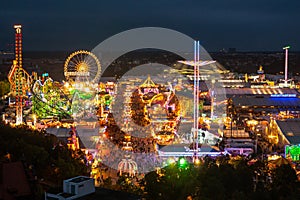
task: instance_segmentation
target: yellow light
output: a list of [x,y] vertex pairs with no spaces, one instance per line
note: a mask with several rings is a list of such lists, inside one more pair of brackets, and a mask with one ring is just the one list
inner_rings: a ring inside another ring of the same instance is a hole
[[33,125],[37,124],[36,123],[37,118],[35,114],[33,114],[32,118],[33,116]]
[[198,158],[197,157],[194,161],[195,165],[200,165],[200,159]]
[[174,164],[176,162],[174,158],[169,158],[167,161],[169,165],[172,164]]
[[21,25],[14,25],[14,28],[21,28],[23,26]]
[[268,157],[268,161],[272,160],[276,160],[282,157],[278,155],[273,155]]

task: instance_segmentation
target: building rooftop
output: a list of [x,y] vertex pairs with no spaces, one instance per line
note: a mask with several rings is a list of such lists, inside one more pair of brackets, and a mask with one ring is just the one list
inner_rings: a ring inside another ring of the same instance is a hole
[[[189,146],[190,145],[180,144],[172,144],[174,145],[169,145],[161,147],[160,150],[160,151],[167,152],[186,152],[191,150]],[[208,145],[202,144],[201,146],[199,143],[199,147],[201,150],[199,151],[204,152],[219,152],[219,150],[215,147]]]
[[79,177],[74,178],[70,180],[69,181],[69,182],[78,183],[86,181],[91,179],[92,178],[81,176]]
[[267,107],[273,106],[279,108],[286,108],[291,107],[296,108],[300,110],[300,98],[282,98],[274,97],[262,96],[258,97],[252,96],[253,97],[247,96],[243,96],[239,97],[234,97],[232,98],[234,106],[246,106],[251,107],[255,106],[260,107],[266,106]]
[[24,197],[32,195],[31,194],[31,190],[26,175],[23,165],[21,162],[12,162],[8,163],[1,163],[0,168],[1,169],[0,174],[1,172],[0,179],[0,199],[12,199]]
[[[94,131],[98,129],[93,129],[93,131],[92,132],[87,129],[80,129],[79,127],[78,134],[79,144],[80,148],[90,149],[94,149],[95,148],[95,144],[92,138],[94,137],[92,136],[97,136],[96,132]],[[47,133],[54,135],[59,139],[64,142],[67,143],[68,139],[71,135],[70,134],[71,128],[59,127],[61,128],[51,127],[46,129]]]
[[297,90],[296,89],[284,88],[215,88],[215,93],[217,94],[221,94],[225,92],[225,94],[229,97],[236,95],[236,96],[243,95],[248,95],[252,96],[261,95],[266,95],[283,94],[294,94],[298,95],[299,94]]
[[61,193],[59,194],[58,195],[65,198],[71,197],[76,195],[75,194],[65,193]]
[[290,142],[290,144],[296,145],[300,144],[300,119],[287,119],[283,121],[281,121],[277,120],[276,122],[278,125],[281,131],[289,142]]

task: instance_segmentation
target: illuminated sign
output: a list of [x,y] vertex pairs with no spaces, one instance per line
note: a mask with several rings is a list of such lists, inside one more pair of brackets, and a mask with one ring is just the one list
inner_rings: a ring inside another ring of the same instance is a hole
[[157,88],[143,88],[143,93],[145,94],[153,92],[153,93],[157,93],[158,94],[159,93],[159,89]]
[[294,98],[298,96],[295,94],[271,94],[270,97],[283,98]]
[[285,156],[286,158],[290,158],[294,161],[299,161],[300,159],[300,144],[298,145],[290,145],[292,146],[286,145],[285,148]]
[[65,72],[65,74],[64,72],[65,76],[89,76],[90,74],[90,72]]

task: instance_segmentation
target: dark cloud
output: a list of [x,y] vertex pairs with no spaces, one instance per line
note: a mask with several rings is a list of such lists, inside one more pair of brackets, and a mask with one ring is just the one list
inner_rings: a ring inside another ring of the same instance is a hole
[[291,44],[294,50],[300,50],[300,40],[298,36],[300,32],[300,14],[298,10],[300,2],[296,0],[243,0],[207,0],[203,1],[197,0],[122,0],[102,1],[96,0],[74,1],[46,0],[42,1],[34,0],[20,0],[1,2],[0,14],[0,50],[5,44],[13,41],[13,23],[23,23],[24,48],[28,50],[61,50],[90,49],[108,37],[121,31],[133,28],[147,26],[156,26],[174,29],[200,40],[208,50],[217,50],[222,48],[235,47],[240,50],[281,50],[281,46],[287,43]]

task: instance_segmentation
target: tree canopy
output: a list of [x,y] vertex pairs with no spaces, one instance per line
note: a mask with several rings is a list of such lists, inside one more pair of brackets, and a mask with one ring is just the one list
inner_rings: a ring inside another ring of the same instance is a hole
[[[148,173],[145,177],[145,188],[147,199],[156,199],[171,200],[192,198],[196,200],[224,199],[299,199],[300,192],[295,170],[289,165],[283,165],[274,169],[267,169],[265,164],[259,163],[255,165],[248,165],[249,158],[231,159],[224,157],[215,159],[205,158],[199,166],[189,163],[187,167],[183,168],[180,166],[180,162],[162,168],[160,173],[154,172]],[[262,173],[264,170],[266,173]]]
[[67,145],[60,141],[53,135],[48,134],[45,132],[34,131],[24,127],[19,127],[13,128],[7,125],[0,124],[0,154],[1,162],[7,162],[22,161],[26,172],[30,180],[37,182],[35,186],[48,185],[44,189],[61,186],[64,179],[66,179],[80,175],[88,175],[88,168],[84,162],[84,155],[81,151],[73,152],[67,148]]

